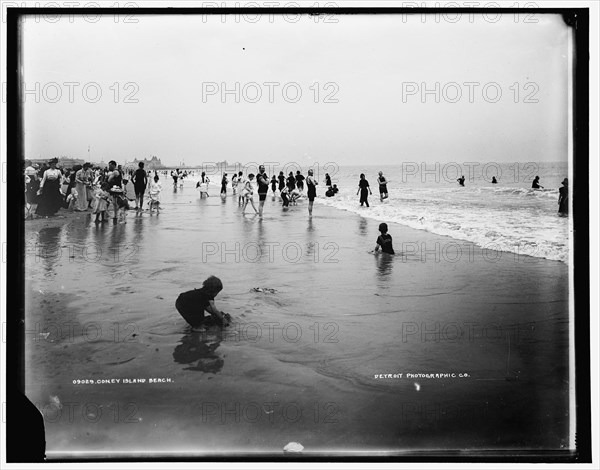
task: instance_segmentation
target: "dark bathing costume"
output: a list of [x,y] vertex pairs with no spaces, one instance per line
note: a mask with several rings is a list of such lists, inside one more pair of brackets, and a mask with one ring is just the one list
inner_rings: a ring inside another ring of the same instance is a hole
[[279,187],[277,188],[281,191],[285,186],[285,183],[286,179],[284,175],[279,175],[278,177],[279,183]]
[[307,181],[307,194],[309,201],[314,201],[314,200],[316,196],[316,186],[315,184],[311,184],[312,178],[309,180],[310,179],[305,180]]
[[[269,188],[268,181],[269,181],[268,177],[266,173],[260,173],[257,175],[258,191],[259,197],[259,201],[265,201],[268,191],[268,186]],[[265,184],[264,180],[265,181],[266,179],[267,183]]]
[[147,186],[144,184],[144,180],[146,177],[146,171],[140,168],[141,169],[137,169],[134,175],[134,188],[136,195],[143,195]]
[[383,176],[378,178],[379,188],[380,193],[383,194],[385,193],[386,194],[388,193],[387,186],[387,180]]
[[566,186],[562,186],[564,187],[559,188],[560,200],[559,209],[559,213],[564,214],[568,214],[568,187]]
[[214,300],[214,296],[211,296],[201,288],[181,293],[177,299],[175,305],[177,310],[188,323],[194,328],[196,328],[204,324],[208,324],[212,317],[207,317],[204,315],[204,311],[209,305],[209,301]]
[[289,176],[286,181],[287,181],[287,185],[291,193],[292,190],[295,189],[296,185],[296,181],[294,176]]
[[221,194],[226,193],[227,189],[227,181],[226,176],[223,176],[221,184]]
[[360,201],[358,202],[365,203],[365,201],[368,205],[368,190],[369,184],[367,180],[362,178],[359,182],[360,190]]
[[382,234],[378,236],[376,243],[381,246],[381,249],[383,253],[394,254],[396,254],[395,253],[392,246],[392,239],[391,235],[387,234]]

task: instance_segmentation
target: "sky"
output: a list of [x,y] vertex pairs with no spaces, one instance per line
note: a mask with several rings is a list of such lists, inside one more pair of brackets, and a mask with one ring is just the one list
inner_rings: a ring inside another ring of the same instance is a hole
[[459,19],[414,15],[339,15],[329,17],[209,16],[200,14],[151,16],[121,17],[63,17],[54,22],[28,16],[23,23],[21,52],[24,95],[25,157],[42,158],[64,155],[99,162],[113,159],[120,163],[154,155],[168,165],[196,165],[214,162],[297,162],[302,165],[330,162],[340,165],[391,164],[406,162],[539,162],[568,160],[568,75],[571,69],[569,29],[558,15],[536,15],[537,24],[506,14],[495,22],[478,15]]

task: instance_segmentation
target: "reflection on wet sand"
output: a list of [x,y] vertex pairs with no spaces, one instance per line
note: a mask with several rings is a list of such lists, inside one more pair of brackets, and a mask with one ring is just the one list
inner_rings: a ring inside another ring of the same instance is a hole
[[358,230],[359,234],[364,236],[368,234],[368,221],[366,218],[360,217],[358,219]]
[[48,227],[40,230],[38,236],[38,243],[36,247],[36,251],[35,256],[43,259],[43,263],[47,274],[52,272],[56,263],[62,255],[61,250],[61,234],[63,230],[63,227]]
[[376,253],[374,256],[376,264],[377,270],[377,275],[382,278],[388,277],[392,272],[393,267],[395,258],[395,255],[387,253]]
[[182,337],[179,345],[174,348],[173,357],[176,363],[189,365],[183,369],[216,374],[222,370],[224,363],[224,359],[215,352],[220,344],[219,340],[210,341],[203,338],[203,334],[199,332],[192,332]]

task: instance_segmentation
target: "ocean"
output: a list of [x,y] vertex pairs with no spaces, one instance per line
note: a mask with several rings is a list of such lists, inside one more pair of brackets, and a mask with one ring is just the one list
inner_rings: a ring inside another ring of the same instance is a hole
[[[325,170],[329,172],[333,184],[337,184],[340,191],[335,197],[317,199],[321,203],[358,214],[365,217],[387,222],[393,222],[428,232],[474,243],[484,248],[567,262],[568,256],[569,218],[558,216],[558,191],[564,178],[568,176],[568,163],[534,163],[488,164],[449,163],[425,164],[408,162],[401,165],[385,166],[349,166],[323,165],[315,175],[319,180],[318,196],[324,195]],[[373,194],[369,199],[370,208],[360,206],[357,194],[360,173],[365,173]],[[377,177],[380,170],[388,180],[389,199],[380,203]],[[535,175],[540,176],[540,184],[544,189],[530,189]],[[465,175],[465,186],[461,187],[455,179]],[[497,178],[498,184],[491,184],[492,175]]]

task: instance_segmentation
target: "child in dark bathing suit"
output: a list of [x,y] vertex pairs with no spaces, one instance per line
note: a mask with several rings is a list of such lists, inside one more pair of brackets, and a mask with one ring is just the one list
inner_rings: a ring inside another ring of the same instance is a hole
[[275,175],[273,175],[270,184],[271,182],[271,187],[273,194],[275,194],[277,187],[277,185],[278,183]]
[[381,223],[379,226],[379,230],[382,234],[377,237],[376,245],[374,251],[378,252],[380,248],[383,253],[395,254],[392,244],[392,237],[388,233],[388,227],[386,223]]
[[[214,299],[223,288],[223,285],[220,279],[214,276],[211,276],[203,282],[202,288],[189,291],[180,294],[175,303],[176,308],[181,315],[190,325],[194,331],[200,331],[207,326],[217,325],[221,327],[229,326],[230,318],[229,314],[219,311],[214,303]],[[204,311],[211,313],[210,317],[204,316]]]

